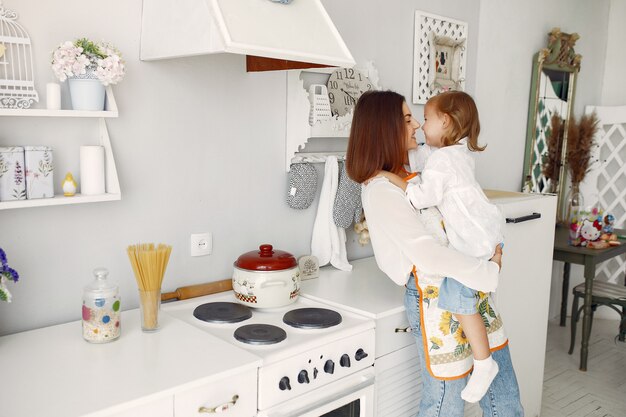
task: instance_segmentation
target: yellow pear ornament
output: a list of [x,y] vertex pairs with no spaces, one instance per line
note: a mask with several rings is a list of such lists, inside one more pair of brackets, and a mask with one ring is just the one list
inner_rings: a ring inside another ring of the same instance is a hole
[[71,172],[68,172],[62,182],[62,187],[64,194],[64,196],[74,196],[76,192],[77,188],[77,184],[73,177]]

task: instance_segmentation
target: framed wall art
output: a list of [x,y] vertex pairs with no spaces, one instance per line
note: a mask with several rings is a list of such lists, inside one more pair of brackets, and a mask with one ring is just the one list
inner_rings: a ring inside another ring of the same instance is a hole
[[415,11],[413,88],[413,104],[423,104],[432,96],[447,90],[465,90],[465,79],[468,26],[467,22],[457,20],[420,11]]

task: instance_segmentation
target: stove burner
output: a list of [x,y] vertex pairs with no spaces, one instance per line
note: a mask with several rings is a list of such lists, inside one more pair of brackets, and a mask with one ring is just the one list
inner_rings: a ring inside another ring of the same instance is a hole
[[193,315],[200,320],[211,323],[237,323],[248,319],[252,317],[252,313],[249,307],[237,303],[227,302],[212,302],[210,303],[203,304],[195,308]]
[[321,329],[331,327],[340,324],[342,321],[342,316],[337,312],[332,310],[321,308],[302,308],[289,311],[283,316],[283,322],[295,328],[310,329]]
[[286,338],[286,332],[279,327],[265,324],[251,324],[242,326],[236,329],[234,333],[234,336],[237,340],[247,344],[258,345],[266,345],[279,343]]

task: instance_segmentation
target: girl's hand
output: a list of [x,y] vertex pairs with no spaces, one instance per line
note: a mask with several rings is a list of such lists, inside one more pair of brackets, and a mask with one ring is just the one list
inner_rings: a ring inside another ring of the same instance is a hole
[[494,262],[498,265],[500,270],[501,270],[502,264],[502,256],[503,252],[501,244],[498,244],[495,249],[495,251],[493,257],[489,260],[493,262]]

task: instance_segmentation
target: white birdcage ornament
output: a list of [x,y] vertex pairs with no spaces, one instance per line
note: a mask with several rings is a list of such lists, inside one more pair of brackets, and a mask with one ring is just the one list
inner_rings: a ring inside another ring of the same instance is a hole
[[39,102],[38,94],[35,89],[31,41],[28,35],[21,25],[16,22],[17,14],[13,11],[4,8],[1,0],[0,1],[0,108],[15,108],[22,109],[29,108],[33,102]]

